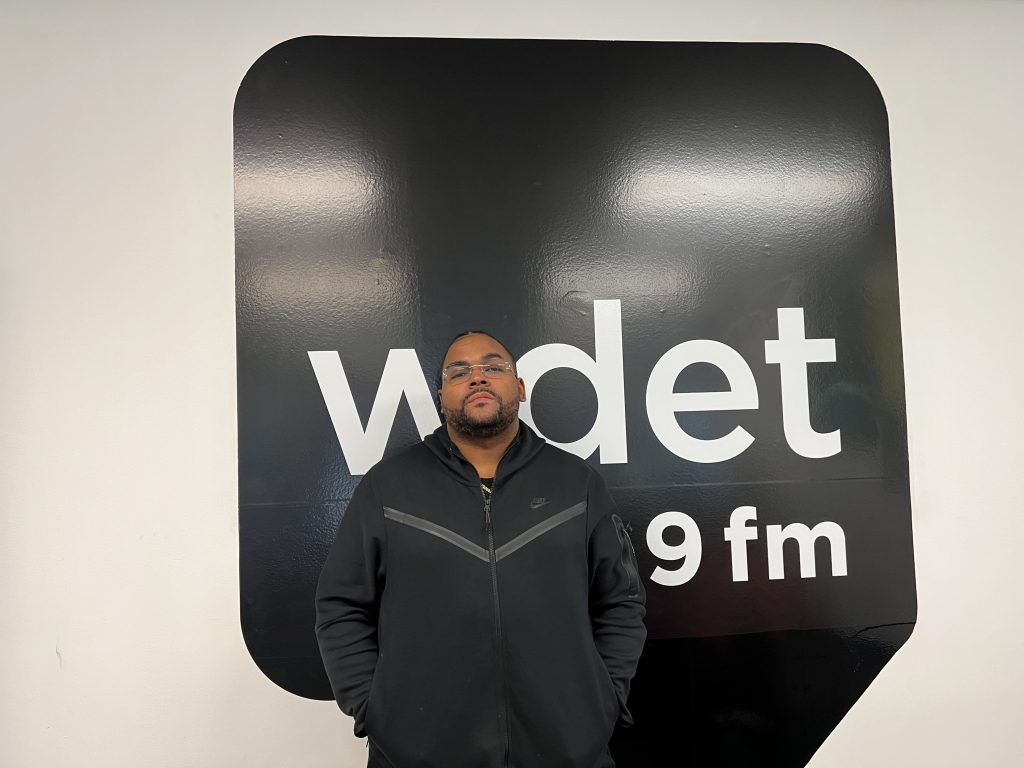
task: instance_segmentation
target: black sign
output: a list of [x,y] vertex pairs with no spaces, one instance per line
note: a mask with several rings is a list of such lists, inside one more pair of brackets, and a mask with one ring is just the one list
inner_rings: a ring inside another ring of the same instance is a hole
[[834,49],[805,45],[303,38],[274,47],[253,66],[239,89],[235,111],[241,607],[244,636],[257,665],[277,684],[303,697],[331,698],[313,633],[313,592],[320,567],[355,483],[374,462],[436,428],[435,369],[451,336],[474,327],[491,330],[515,352],[530,398],[520,415],[546,437],[599,467],[631,528],[648,596],[648,642],[629,702],[638,725],[617,735],[612,747],[620,765],[803,765],[909,634],[916,615],[897,277],[886,111],[878,89],[860,65]]

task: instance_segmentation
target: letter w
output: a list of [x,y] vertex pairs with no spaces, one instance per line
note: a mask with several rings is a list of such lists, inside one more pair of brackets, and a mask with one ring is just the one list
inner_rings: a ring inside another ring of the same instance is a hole
[[402,395],[406,396],[417,430],[423,438],[441,425],[415,349],[390,349],[378,390],[364,431],[339,354],[335,351],[309,351],[308,355],[323,396],[349,470],[354,475],[364,475],[383,455],[395,420]]

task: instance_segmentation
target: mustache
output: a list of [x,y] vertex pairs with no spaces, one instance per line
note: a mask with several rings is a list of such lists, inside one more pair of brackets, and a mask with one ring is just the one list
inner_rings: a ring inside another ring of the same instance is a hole
[[490,389],[481,387],[476,389],[465,396],[461,404],[461,405],[465,406],[470,398],[482,393],[486,393],[496,400],[499,404],[503,403],[502,398]]

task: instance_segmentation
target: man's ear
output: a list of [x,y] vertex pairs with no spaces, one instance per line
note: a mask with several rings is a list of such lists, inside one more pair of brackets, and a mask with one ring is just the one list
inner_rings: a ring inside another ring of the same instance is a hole
[[520,376],[518,379],[519,398],[519,402],[526,402],[526,389],[524,380]]

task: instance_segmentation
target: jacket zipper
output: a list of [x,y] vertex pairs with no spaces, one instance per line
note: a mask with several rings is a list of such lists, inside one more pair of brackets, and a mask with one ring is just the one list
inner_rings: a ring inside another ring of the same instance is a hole
[[639,595],[639,576],[636,556],[629,533],[628,525],[617,515],[613,515],[613,523],[620,540],[621,554],[621,562],[626,573],[629,585],[628,597],[635,597]]
[[499,666],[499,688],[501,700],[500,718],[503,722],[504,759],[502,764],[507,768],[510,764],[509,760],[510,744],[510,729],[506,689],[506,674],[501,623],[500,605],[498,587],[493,525],[491,514],[491,499],[496,488],[496,482],[491,487],[491,495],[481,489],[484,504],[485,526],[487,537],[489,561],[491,576],[497,651]]

